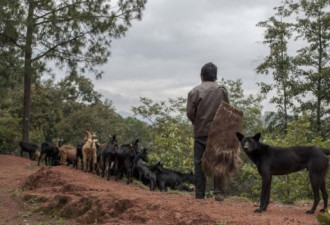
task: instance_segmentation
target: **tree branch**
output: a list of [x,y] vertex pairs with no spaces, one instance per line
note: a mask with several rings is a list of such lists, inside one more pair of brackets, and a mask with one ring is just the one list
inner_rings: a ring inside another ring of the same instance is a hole
[[4,37],[8,42],[13,44],[23,50],[25,47],[24,45],[21,45],[17,43],[17,40],[3,33],[0,33],[0,36]]
[[86,33],[82,33],[82,34],[76,36],[71,39],[64,41],[61,42],[51,47],[47,50],[45,52],[41,53],[34,58],[33,57],[32,61],[36,61],[42,58],[46,55],[53,51],[57,48],[62,45],[65,45],[69,43],[86,35]]

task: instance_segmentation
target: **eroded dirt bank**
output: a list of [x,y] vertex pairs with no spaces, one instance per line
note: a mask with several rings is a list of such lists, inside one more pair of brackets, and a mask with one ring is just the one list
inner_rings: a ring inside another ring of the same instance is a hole
[[180,224],[245,224],[249,225],[260,224],[318,224],[315,215],[308,215],[304,212],[310,208],[311,204],[297,205],[286,205],[275,203],[271,203],[267,212],[260,214],[252,213],[256,206],[251,202],[232,198],[220,203],[211,199],[197,200],[190,194],[180,194],[162,193],[158,191],[152,192],[136,184],[127,185],[122,181],[117,182],[113,180],[108,181],[92,174],[84,173],[67,166],[51,167],[37,167],[35,162],[19,157],[4,155],[0,155],[0,224],[27,224],[31,225],[54,224]]

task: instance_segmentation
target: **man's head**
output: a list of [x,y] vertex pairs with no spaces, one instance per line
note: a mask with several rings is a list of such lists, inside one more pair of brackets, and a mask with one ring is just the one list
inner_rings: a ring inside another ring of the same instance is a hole
[[202,67],[201,72],[201,77],[202,81],[213,81],[217,80],[217,69],[216,64],[215,66],[212,62],[206,64]]

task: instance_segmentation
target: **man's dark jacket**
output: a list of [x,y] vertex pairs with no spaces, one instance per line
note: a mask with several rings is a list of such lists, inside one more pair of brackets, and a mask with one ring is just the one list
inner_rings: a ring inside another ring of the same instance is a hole
[[190,119],[194,126],[194,137],[200,137],[207,136],[212,122],[216,112],[220,105],[223,100],[229,103],[228,92],[224,87],[220,85],[215,82],[209,81],[205,81],[191,90],[188,95],[187,106],[187,110],[186,108],[188,118]]

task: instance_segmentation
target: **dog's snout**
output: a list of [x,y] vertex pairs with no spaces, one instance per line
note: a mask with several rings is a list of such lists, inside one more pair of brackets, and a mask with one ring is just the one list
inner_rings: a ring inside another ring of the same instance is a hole
[[249,148],[249,144],[248,143],[244,143],[243,148],[244,150],[248,150]]

